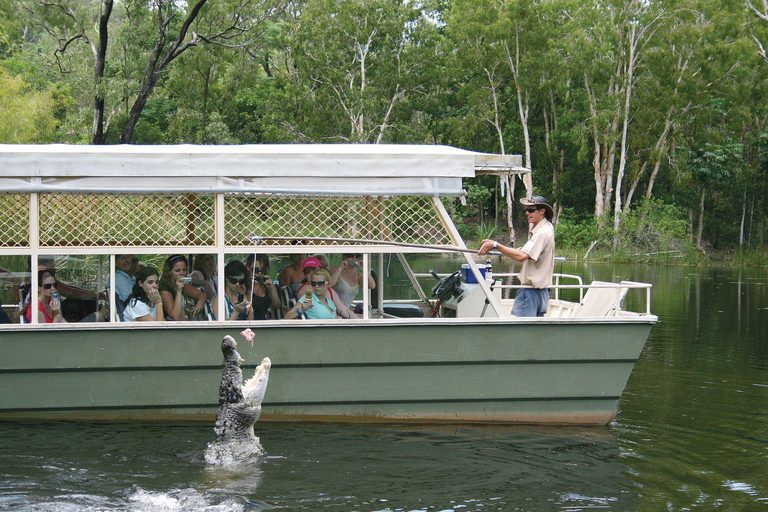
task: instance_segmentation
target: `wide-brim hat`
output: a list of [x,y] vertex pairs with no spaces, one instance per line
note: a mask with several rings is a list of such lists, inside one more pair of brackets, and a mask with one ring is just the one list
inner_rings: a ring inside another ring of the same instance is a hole
[[529,198],[521,198],[520,203],[526,206],[540,206],[545,208],[546,216],[549,221],[554,217],[554,212],[552,208],[547,199],[540,195],[533,195]]
[[312,257],[307,257],[302,263],[302,271],[306,269],[307,268],[320,268],[322,267],[321,263],[318,258]]

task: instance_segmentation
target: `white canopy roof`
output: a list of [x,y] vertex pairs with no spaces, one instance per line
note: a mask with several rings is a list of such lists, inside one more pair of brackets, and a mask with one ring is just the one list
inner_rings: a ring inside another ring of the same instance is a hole
[[0,145],[0,190],[7,192],[106,192],[125,193],[156,192],[256,192],[341,195],[460,195],[462,191],[461,179],[486,171],[520,173],[531,171],[522,168],[520,155],[494,155],[435,145],[295,144],[222,146],[218,145],[115,145],[95,146],[57,145]]

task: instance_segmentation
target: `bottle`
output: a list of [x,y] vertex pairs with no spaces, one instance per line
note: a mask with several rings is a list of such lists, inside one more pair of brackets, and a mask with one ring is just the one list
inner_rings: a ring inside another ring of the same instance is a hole
[[490,258],[488,258],[485,265],[485,279],[490,282],[493,283],[493,276],[492,263]]

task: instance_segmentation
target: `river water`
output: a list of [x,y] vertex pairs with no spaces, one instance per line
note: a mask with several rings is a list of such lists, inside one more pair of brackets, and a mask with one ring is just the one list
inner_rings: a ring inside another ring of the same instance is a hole
[[721,268],[664,267],[558,264],[557,271],[581,273],[587,281],[629,279],[654,283],[652,309],[660,318],[628,383],[616,421],[608,427],[452,426],[281,424],[257,423],[256,429],[268,454],[260,463],[226,470],[207,468],[202,458],[206,444],[213,439],[212,425],[33,423],[0,423],[0,509],[53,511],[154,510],[231,511],[258,510],[413,511],[553,511],[768,510],[768,319],[768,269],[733,270]]

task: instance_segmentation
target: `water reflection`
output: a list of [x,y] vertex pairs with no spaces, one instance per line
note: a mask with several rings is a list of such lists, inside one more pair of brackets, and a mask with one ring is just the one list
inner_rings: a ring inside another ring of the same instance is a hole
[[656,267],[607,265],[592,267],[599,279],[609,274],[622,279],[649,280],[654,283],[652,308],[660,318],[628,383],[614,430],[626,463],[639,487],[641,510],[683,510],[695,507],[705,509],[748,510],[768,500],[768,488],[764,477],[768,452],[768,361],[765,332],[766,316],[766,269],[750,269],[733,272],[720,268]]
[[[606,428],[547,428],[492,426],[381,426],[256,424],[268,454],[260,464],[227,469],[205,467],[202,457],[204,446],[211,437],[208,427],[67,424],[59,425],[2,424],[0,428],[3,449],[0,505],[10,509],[81,510],[129,509],[134,510],[253,510],[277,508],[296,510],[525,510],[553,507],[560,510],[592,507],[633,510],[634,497],[615,439]],[[41,440],[39,457],[24,455],[32,447],[31,438]]]

